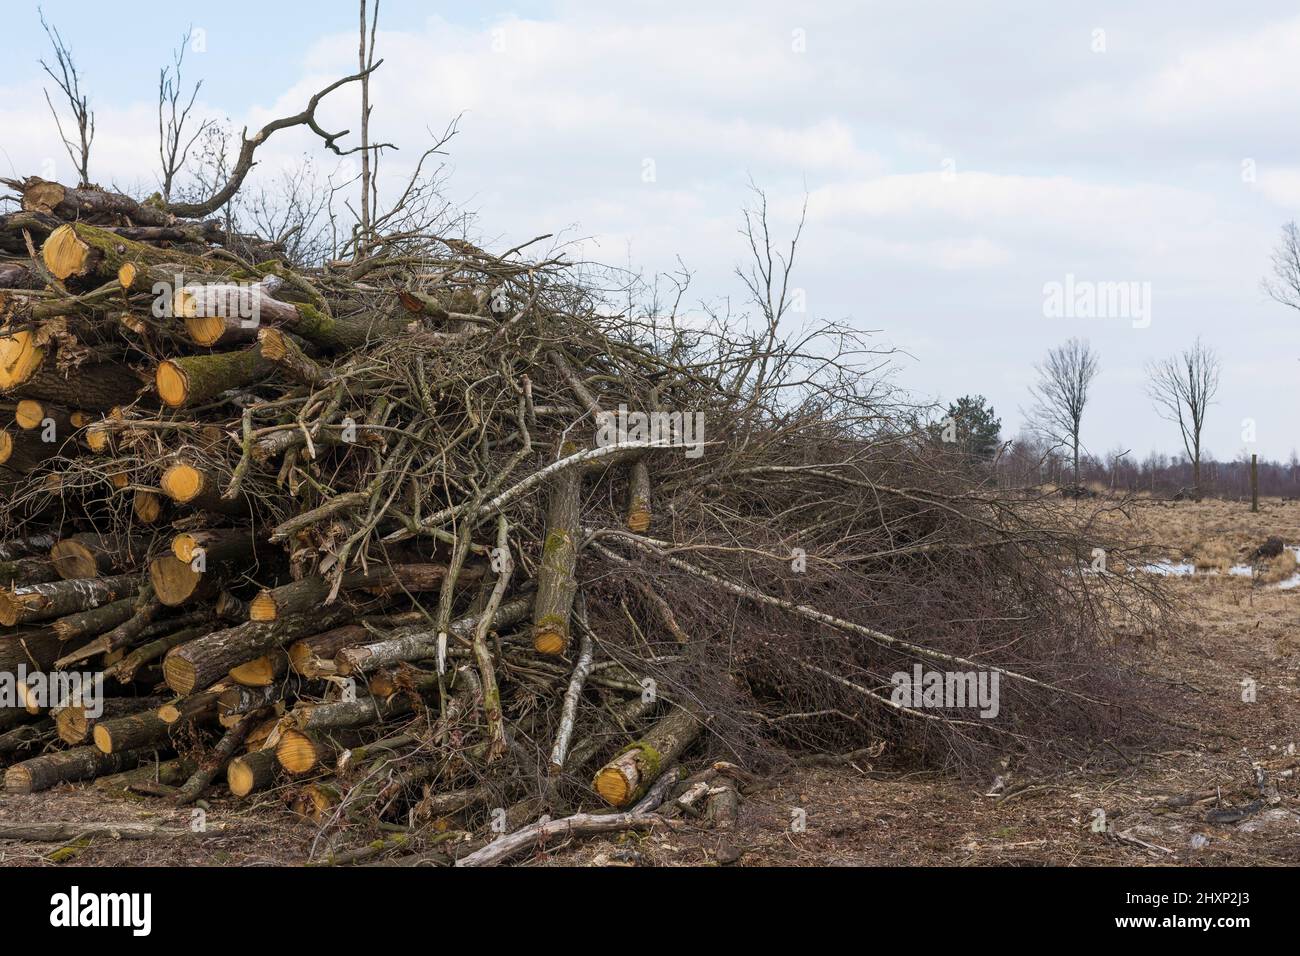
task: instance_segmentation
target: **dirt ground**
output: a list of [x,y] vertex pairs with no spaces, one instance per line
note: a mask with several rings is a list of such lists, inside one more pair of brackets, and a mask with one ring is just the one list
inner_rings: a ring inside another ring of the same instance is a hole
[[[651,833],[585,841],[532,858],[532,865],[1112,865],[1300,865],[1300,756],[1300,588],[1287,591],[1249,576],[1202,572],[1168,580],[1185,605],[1184,624],[1170,640],[1142,642],[1137,651],[1141,671],[1168,688],[1174,726],[1152,730],[1157,744],[1132,750],[1103,744],[1081,764],[1028,775],[1011,766],[1000,781],[977,785],[933,774],[889,773],[861,766],[797,771],[746,796],[736,828],[720,833],[684,825]],[[201,837],[121,841],[99,838],[71,855],[67,864],[50,862],[57,844],[0,843],[0,865],[264,865],[302,862],[317,848],[317,827],[294,815],[273,794],[249,806],[216,795],[207,813],[208,833]],[[1300,545],[1300,502],[1266,501],[1255,515],[1245,503],[1139,502],[1122,521],[1137,539],[1157,543],[1172,559],[1202,550],[1242,556],[1271,536]],[[106,800],[100,792],[77,786],[30,796],[0,795],[0,825],[36,821],[150,821],[188,827],[191,811],[170,810],[151,797]],[[1254,701],[1242,700],[1253,685]]]

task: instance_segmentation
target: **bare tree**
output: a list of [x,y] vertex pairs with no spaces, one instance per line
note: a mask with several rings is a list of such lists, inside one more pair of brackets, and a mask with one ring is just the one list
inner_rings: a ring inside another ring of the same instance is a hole
[[1092,350],[1087,342],[1072,338],[1064,344],[1050,350],[1044,362],[1036,366],[1040,379],[1030,390],[1035,402],[1028,416],[1035,430],[1054,443],[1071,448],[1074,482],[1079,483],[1079,468],[1081,420],[1088,400],[1090,385],[1100,370],[1098,354]]
[[49,26],[38,6],[41,23],[54,49],[56,71],[43,59],[39,61],[44,70],[55,82],[67,101],[78,132],[78,142],[73,142],[64,131],[63,124],[47,90],[43,90],[47,103],[55,120],[61,139],[78,175],[80,186],[90,186],[88,171],[89,156],[94,134],[94,114],[88,109],[88,97],[82,91],[80,85],[80,74],[75,65],[72,54],[56,28]]
[[[361,176],[361,201],[359,221],[359,236],[363,245],[371,232],[372,190],[373,186],[369,142],[369,122],[371,110],[369,95],[370,91],[370,74],[375,64],[374,54],[376,29],[379,10],[379,0],[375,0],[374,14],[367,23],[367,0],[360,0],[360,20],[359,71],[361,75],[361,124],[360,128]],[[369,26],[369,41],[367,45],[367,26]]]
[[805,198],[798,223],[789,242],[788,252],[783,253],[775,245],[769,227],[767,195],[751,181],[750,188],[756,198],[756,207],[742,209],[744,224],[741,232],[750,248],[753,262],[748,269],[736,267],[736,274],[746,288],[753,302],[761,310],[764,327],[761,333],[763,346],[752,359],[758,367],[745,366],[739,378],[742,382],[754,371],[754,396],[761,394],[767,382],[782,320],[792,305],[790,281],[798,245],[806,220],[807,202]]
[[1263,281],[1263,288],[1274,300],[1300,311],[1300,232],[1295,221],[1291,221],[1282,226],[1282,238],[1272,254],[1273,276]]
[[191,31],[187,30],[173,56],[173,64],[160,69],[158,104],[159,155],[161,166],[161,193],[164,202],[169,202],[177,173],[184,167],[191,148],[212,124],[212,120],[204,120],[182,146],[186,124],[203,80],[195,83],[185,104],[181,105],[183,93],[182,70],[185,53],[191,41]]
[[1201,441],[1206,412],[1218,388],[1221,363],[1214,350],[1204,345],[1198,337],[1194,345],[1175,356],[1147,365],[1149,379],[1148,392],[1161,416],[1178,423],[1185,450],[1193,466],[1193,482],[1197,496],[1201,495]]

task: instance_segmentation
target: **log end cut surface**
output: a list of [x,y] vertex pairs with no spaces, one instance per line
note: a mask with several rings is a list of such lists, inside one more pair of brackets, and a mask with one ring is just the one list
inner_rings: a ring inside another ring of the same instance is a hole
[[54,276],[60,280],[82,275],[86,271],[90,248],[77,234],[75,228],[70,224],[64,224],[53,230],[45,241],[42,248],[42,256],[47,267]]
[[280,739],[275,751],[277,760],[283,768],[291,773],[299,774],[308,772],[316,766],[319,758],[318,750],[314,742],[308,735],[296,730],[286,730]]
[[158,393],[163,402],[172,407],[179,407],[185,403],[189,388],[188,377],[183,369],[177,364],[169,360],[165,360],[158,365],[155,381]]

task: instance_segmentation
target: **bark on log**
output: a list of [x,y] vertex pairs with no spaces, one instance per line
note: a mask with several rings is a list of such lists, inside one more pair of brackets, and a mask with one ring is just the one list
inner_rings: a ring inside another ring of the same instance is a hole
[[113,577],[52,582],[11,590],[0,590],[0,624],[11,627],[18,624],[49,620],[97,607],[139,590],[142,581],[138,575],[121,575]]
[[61,641],[72,641],[95,636],[112,629],[131,618],[136,610],[136,597],[128,597],[87,611],[80,612],[57,619],[51,626]]
[[[25,475],[35,470],[53,458],[65,452],[65,445],[71,440],[70,436],[66,439],[46,442],[42,434],[15,428],[10,430],[0,430],[0,464],[11,471]],[[75,454],[75,447],[68,451]]]
[[646,813],[620,813],[599,815],[583,813],[560,819],[539,822],[493,841],[483,848],[456,861],[456,867],[494,866],[525,850],[540,848],[549,842],[559,838],[648,829],[664,824],[660,818]]
[[[364,645],[344,648],[336,654],[335,663],[338,673],[345,675],[357,674],[404,661],[418,660],[437,657],[438,635],[425,630],[418,630],[398,638]],[[532,606],[532,597],[528,596],[504,603],[493,617],[493,626],[499,628],[507,627],[525,620]],[[452,623],[449,628],[450,635],[466,639],[471,638],[478,623],[478,616],[468,616]]]
[[[251,621],[268,622],[283,617],[307,613],[324,605],[332,588],[332,583],[324,576],[314,575],[274,589],[263,589],[249,604],[249,617]],[[439,589],[447,572],[447,566],[436,564],[408,564],[351,573],[344,576],[340,589],[344,591],[368,589],[380,593],[425,592]],[[484,572],[482,567],[465,568],[457,578],[457,584],[468,584],[480,580]]]
[[20,666],[26,666],[28,670],[47,670],[59,654],[63,646],[61,639],[51,628],[28,628],[0,635],[0,671],[15,673]]
[[95,725],[99,722],[148,710],[153,711],[164,702],[162,697],[109,697],[99,702],[101,713],[93,717],[87,713],[91,708],[83,704],[74,704],[60,709],[53,719],[59,739],[70,745],[79,745],[88,741]]
[[327,629],[345,622],[353,613],[347,608],[335,605],[308,617],[284,618],[265,624],[252,621],[213,633],[173,649],[163,661],[164,679],[170,688],[180,694],[187,694],[196,689],[208,686],[228,672],[230,668],[323,627]]
[[630,464],[628,474],[628,504],[626,516],[626,526],[633,532],[642,533],[649,529],[652,520],[651,497],[651,487],[648,466],[643,456]]
[[0,561],[7,561],[21,558],[37,556],[46,556],[57,540],[56,536],[49,534],[36,534],[25,537],[15,538],[0,542]]
[[57,580],[59,576],[52,563],[40,557],[27,557],[4,561],[0,561],[0,586],[12,589],[43,583],[47,583]]
[[155,376],[155,384],[158,395],[167,406],[175,408],[203,404],[232,389],[244,387],[258,382],[272,372],[275,366],[262,357],[259,344],[240,351],[176,357],[159,363]]
[[537,577],[537,592],[533,614],[533,641],[535,650],[542,654],[562,655],[569,644],[570,620],[577,584],[575,575],[581,494],[581,474],[575,469],[565,469],[556,474],[551,480],[541,565]]
[[43,283],[35,273],[19,263],[0,263],[0,289],[23,289],[28,290],[41,288]]
[[95,747],[105,755],[132,750],[156,744],[166,739],[171,725],[162,720],[153,709],[96,722],[91,732]]
[[163,210],[120,194],[96,188],[73,188],[36,177],[28,177],[20,185],[22,209],[29,212],[49,214],[63,220],[107,221],[111,224],[126,220],[141,226],[164,227],[172,225],[173,217]]
[[105,753],[93,746],[81,746],[64,751],[43,755],[11,766],[5,771],[4,784],[7,792],[23,794],[44,791],[59,784],[89,779],[130,769],[143,757],[150,756],[153,751]]
[[193,761],[187,758],[174,758],[158,762],[148,762],[130,770],[97,778],[92,785],[96,790],[114,790],[129,791],[141,785],[149,786],[156,785],[175,787],[184,783],[194,771],[195,765]]
[[47,720],[17,727],[0,734],[0,755],[8,758],[18,752],[42,749],[56,738],[55,730]]
[[293,709],[288,715],[295,729],[306,732],[329,731],[366,727],[412,712],[412,703],[408,695],[403,694],[387,699],[364,697],[356,700],[301,704]]
[[162,606],[155,596],[152,584],[148,584],[135,599],[131,615],[125,620],[106,631],[93,641],[61,657],[54,665],[61,668],[77,662],[84,661],[97,654],[107,654],[131,644],[150,624]]
[[127,367],[108,362],[88,363],[60,371],[47,354],[48,347],[37,345],[30,331],[22,330],[0,338],[0,393],[21,399],[28,398],[92,410],[107,409],[133,401],[143,384],[139,377]]
[[217,697],[217,709],[219,718],[225,719],[261,710],[282,700],[287,689],[282,683],[273,685],[250,686],[239,684],[225,689]]
[[181,629],[160,637],[133,650],[105,671],[106,675],[111,676],[121,683],[129,683],[134,680],[141,668],[163,657],[170,649],[209,633],[209,628],[204,626]]

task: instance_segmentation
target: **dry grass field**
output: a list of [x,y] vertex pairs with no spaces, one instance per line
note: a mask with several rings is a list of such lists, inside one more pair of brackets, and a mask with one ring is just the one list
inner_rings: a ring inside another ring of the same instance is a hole
[[[1217,554],[1216,570],[1168,578],[1184,612],[1177,632],[1161,641],[1117,634],[1115,639],[1134,643],[1134,660],[1151,685],[1162,688],[1157,708],[1169,722],[1152,721],[1143,743],[1104,741],[1076,766],[1027,768],[1011,764],[991,771],[987,780],[958,780],[940,773],[906,770],[903,755],[883,754],[871,764],[791,771],[748,795],[736,828],[722,833],[681,826],[669,831],[587,841],[534,858],[533,865],[1104,865],[1300,864],[1300,758],[1300,589],[1287,590],[1269,582],[1278,572],[1252,576],[1224,573],[1270,537],[1300,544],[1300,503],[1268,501],[1253,515],[1245,503],[1140,501],[1113,520],[1125,523],[1133,541],[1156,544],[1172,563]],[[234,803],[217,791],[207,814],[214,833],[201,840],[119,842],[102,838],[64,855],[73,864],[186,864],[251,865],[300,862],[325,849],[316,841],[317,828],[286,809],[282,794],[270,792],[251,807]],[[186,823],[190,811],[167,810],[149,799],[108,801],[80,785],[31,796],[0,795],[0,823],[98,818]],[[0,864],[55,865],[50,844],[11,843],[0,846]],[[1254,686],[1254,701],[1243,700],[1243,691]],[[1094,826],[1103,812],[1105,829]]]

